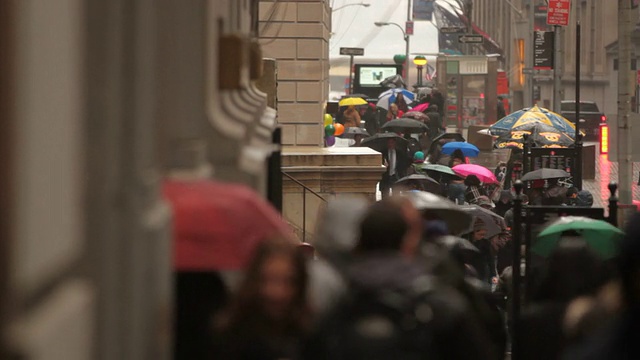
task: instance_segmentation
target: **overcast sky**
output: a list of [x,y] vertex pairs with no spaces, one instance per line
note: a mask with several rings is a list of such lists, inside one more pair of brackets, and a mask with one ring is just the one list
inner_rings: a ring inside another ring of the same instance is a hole
[[[332,34],[330,42],[330,58],[349,58],[339,55],[339,47],[360,47],[365,48],[365,58],[392,59],[394,54],[405,54],[405,43],[400,29],[393,25],[380,27],[374,25],[375,21],[394,22],[404,27],[407,17],[407,8],[408,0],[331,0],[332,9],[336,9],[343,5],[363,2],[372,4],[368,7],[358,6],[349,6],[334,12],[332,16]],[[429,53],[433,54],[438,52],[437,31],[434,23],[419,21],[414,24],[414,34],[410,38],[410,53]]]

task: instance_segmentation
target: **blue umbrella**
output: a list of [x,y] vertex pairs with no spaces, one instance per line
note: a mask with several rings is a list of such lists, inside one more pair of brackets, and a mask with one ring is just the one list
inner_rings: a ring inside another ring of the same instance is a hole
[[380,94],[378,98],[377,106],[388,110],[391,104],[395,102],[398,96],[403,96],[405,103],[409,104],[414,100],[415,94],[406,89],[398,88],[393,88],[395,89],[390,89]]
[[443,154],[450,155],[456,150],[461,150],[464,156],[469,157],[477,157],[480,151],[475,145],[465,142],[449,142],[444,145],[441,150]]

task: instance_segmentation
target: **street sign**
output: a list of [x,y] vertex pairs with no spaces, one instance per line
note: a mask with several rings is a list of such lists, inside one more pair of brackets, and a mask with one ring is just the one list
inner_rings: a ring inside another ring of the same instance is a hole
[[405,33],[408,35],[413,35],[414,33],[414,22],[412,21],[406,21],[405,28]]
[[340,55],[360,56],[363,56],[364,54],[364,48],[349,48],[341,47],[340,50]]
[[548,31],[536,31],[534,37],[534,69],[539,70],[549,70],[553,69],[554,63],[554,32]]
[[443,27],[439,29],[441,33],[446,34],[451,34],[464,33],[466,32],[466,28],[462,27]]
[[570,7],[570,0],[549,0],[549,3],[547,11],[547,24],[552,25],[567,26],[569,21]]
[[483,43],[484,39],[482,35],[459,35],[457,40],[461,43]]

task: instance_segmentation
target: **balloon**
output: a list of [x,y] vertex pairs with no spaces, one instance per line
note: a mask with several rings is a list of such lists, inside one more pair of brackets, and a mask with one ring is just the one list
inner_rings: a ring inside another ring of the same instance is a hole
[[324,114],[324,124],[325,126],[333,124],[333,117],[329,114]]
[[335,145],[336,139],[334,136],[327,136],[325,139],[326,144],[327,146],[331,146]]
[[334,123],[335,133],[334,131],[334,136],[339,136],[343,134],[345,130],[344,126],[342,124],[338,123],[336,123],[335,125]]
[[333,124],[329,124],[324,127],[326,137],[333,136],[336,130]]

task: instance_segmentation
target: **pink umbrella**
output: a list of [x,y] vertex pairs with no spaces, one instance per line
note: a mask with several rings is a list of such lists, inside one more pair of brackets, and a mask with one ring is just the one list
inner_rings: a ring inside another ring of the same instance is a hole
[[412,111],[416,111],[423,112],[428,108],[429,104],[430,103],[423,103],[418,105],[417,105],[410,110]]
[[493,172],[487,168],[479,165],[473,164],[461,164],[453,167],[452,170],[458,174],[464,176],[473,175],[477,176],[480,181],[484,183],[496,183],[498,182]]

